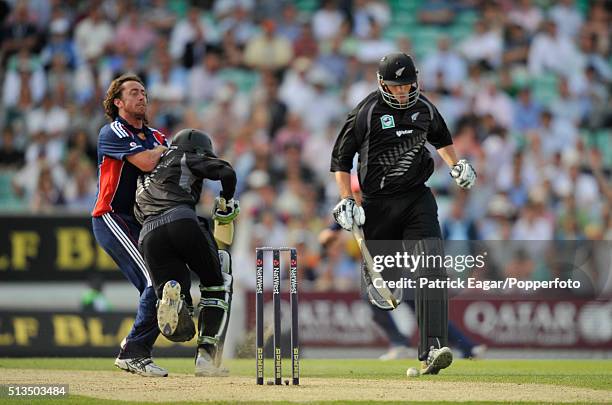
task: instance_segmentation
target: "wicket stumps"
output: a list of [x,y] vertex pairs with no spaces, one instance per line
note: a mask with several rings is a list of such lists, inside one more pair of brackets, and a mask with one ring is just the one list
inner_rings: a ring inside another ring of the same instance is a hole
[[264,252],[272,251],[273,292],[274,330],[273,340],[274,350],[274,385],[282,385],[281,324],[281,302],[280,257],[281,251],[290,251],[290,298],[291,320],[291,345],[292,367],[292,385],[299,385],[299,342],[298,319],[297,274],[297,250],[293,248],[282,247],[282,248],[261,247],[256,249],[256,372],[258,385],[264,385],[264,308],[263,285],[264,259]]

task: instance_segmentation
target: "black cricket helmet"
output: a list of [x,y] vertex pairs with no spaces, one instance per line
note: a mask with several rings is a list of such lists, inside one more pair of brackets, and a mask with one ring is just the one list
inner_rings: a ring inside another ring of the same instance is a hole
[[[399,52],[389,54],[383,57],[379,62],[377,76],[379,90],[384,101],[390,106],[397,109],[406,109],[414,105],[418,98],[420,91],[417,80],[418,71],[411,56],[404,53]],[[389,90],[388,85],[411,85],[409,91],[402,95],[393,95]]]
[[175,146],[183,151],[197,153],[212,156],[216,156],[214,152],[211,139],[209,135],[197,129],[189,128],[185,128],[176,133],[172,140],[171,146]]

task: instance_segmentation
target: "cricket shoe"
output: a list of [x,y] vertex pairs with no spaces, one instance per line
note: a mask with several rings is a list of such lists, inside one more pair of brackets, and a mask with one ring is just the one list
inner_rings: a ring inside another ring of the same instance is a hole
[[385,353],[379,357],[379,360],[386,361],[400,359],[406,359],[411,357],[414,355],[412,350],[406,346],[400,345],[398,346],[394,346]]
[[139,357],[141,358],[124,359],[116,358],[115,362],[115,366],[125,371],[147,377],[168,377],[168,372],[167,370],[156,365],[151,357]]
[[215,366],[212,358],[208,352],[204,349],[198,349],[198,353],[196,358],[195,367],[195,376],[202,377],[227,377],[229,374],[229,370],[223,367],[219,367]]
[[452,351],[448,347],[444,347],[437,349],[432,346],[431,345],[427,359],[428,360],[423,361],[422,364],[421,375],[430,374],[438,374],[440,370],[448,367],[452,363],[453,359]]
[[469,356],[465,356],[471,359],[482,359],[485,355],[488,348],[486,345],[482,344],[473,347]]
[[182,301],[181,296],[181,286],[176,280],[169,280],[164,286],[161,300],[159,302],[157,310],[157,318],[159,330],[166,336],[172,336],[177,328]]

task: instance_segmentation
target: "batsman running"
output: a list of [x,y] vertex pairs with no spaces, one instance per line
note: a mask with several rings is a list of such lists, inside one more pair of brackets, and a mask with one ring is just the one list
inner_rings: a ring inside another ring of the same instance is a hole
[[231,308],[232,284],[231,258],[229,252],[220,250],[206,220],[197,216],[195,208],[199,201],[205,179],[221,181],[222,191],[216,199],[213,217],[216,223],[223,225],[232,223],[239,213],[239,202],[233,199],[237,177],[230,164],[220,159],[215,155],[210,137],[203,132],[195,129],[183,129],[176,134],[170,147],[162,156],[157,166],[151,173],[141,176],[138,181],[135,212],[137,218],[143,225],[140,235],[139,243],[158,298],[157,317],[160,331],[168,339],[177,342],[191,341],[196,332],[193,320],[193,305],[190,293],[190,270],[199,276],[201,297],[199,304],[197,348],[195,371],[195,376],[227,376],[228,370],[221,367],[222,354]]
[[[377,74],[378,90],[371,93],[350,112],[333,148],[331,164],[342,200],[333,209],[334,220],[345,230],[353,231],[353,227],[362,227],[366,241],[378,240],[413,241],[413,245],[404,248],[432,255],[443,255],[440,226],[438,221],[436,200],[425,183],[434,171],[434,162],[425,144],[431,144],[451,169],[450,174],[461,188],[468,189],[475,185],[476,175],[468,160],[457,158],[446,123],[434,105],[420,92],[417,80],[417,70],[411,57],[403,53],[391,53],[380,60]],[[446,288],[416,288],[415,295],[417,321],[420,332],[418,357],[422,364],[421,374],[437,374],[452,363],[453,355],[448,346],[448,297]],[[362,206],[357,205],[351,191],[350,174],[356,152],[359,156],[357,172],[363,196]],[[446,270],[442,268],[417,268],[415,277],[433,281],[446,278]]]

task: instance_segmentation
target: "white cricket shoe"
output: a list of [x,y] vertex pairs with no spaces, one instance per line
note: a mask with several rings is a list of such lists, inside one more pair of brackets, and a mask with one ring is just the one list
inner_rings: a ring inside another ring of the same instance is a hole
[[486,345],[482,344],[480,345],[474,346],[471,351],[471,356],[468,358],[475,359],[480,359],[484,357],[488,348]]
[[452,363],[453,359],[452,351],[448,347],[444,347],[437,349],[432,346],[429,351],[427,360],[423,361],[422,364],[421,374],[438,374],[440,370],[448,367]]
[[393,346],[391,349],[379,357],[379,360],[386,361],[400,359],[404,359],[409,358],[413,356],[412,350],[406,346]]
[[181,286],[176,280],[169,280],[164,286],[161,300],[159,301],[157,311],[157,319],[159,330],[166,336],[172,336],[177,328],[182,301],[181,296]]
[[195,376],[202,377],[225,377],[229,375],[229,370],[223,367],[216,367],[211,356],[210,356],[206,350],[202,349],[198,349],[198,352],[195,364]]
[[168,377],[168,372],[167,370],[156,365],[151,357],[139,357],[141,358],[124,359],[116,358],[115,362],[115,366],[125,371],[147,377]]

